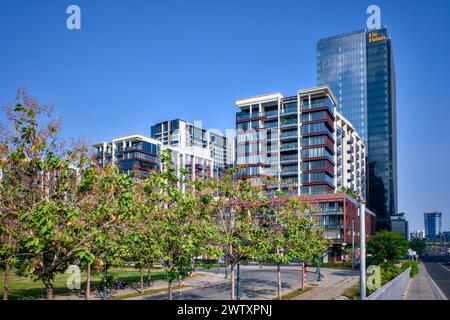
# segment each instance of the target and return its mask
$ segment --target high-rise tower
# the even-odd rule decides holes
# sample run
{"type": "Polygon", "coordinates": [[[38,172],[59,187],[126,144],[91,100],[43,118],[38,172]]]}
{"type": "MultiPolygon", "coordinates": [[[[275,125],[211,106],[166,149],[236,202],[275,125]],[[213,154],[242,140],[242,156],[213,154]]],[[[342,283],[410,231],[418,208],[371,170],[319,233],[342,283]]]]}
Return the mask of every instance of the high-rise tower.
{"type": "Polygon", "coordinates": [[[397,160],[396,137],[396,102],[395,73],[391,41],[385,28],[377,30],[364,30],[322,39],[317,43],[317,79],[318,85],[329,85],[338,100],[338,111],[344,115],[354,126],[367,146],[368,183],[367,196],[369,209],[377,214],[377,229],[390,229],[390,216],[397,213],[397,160]]]}

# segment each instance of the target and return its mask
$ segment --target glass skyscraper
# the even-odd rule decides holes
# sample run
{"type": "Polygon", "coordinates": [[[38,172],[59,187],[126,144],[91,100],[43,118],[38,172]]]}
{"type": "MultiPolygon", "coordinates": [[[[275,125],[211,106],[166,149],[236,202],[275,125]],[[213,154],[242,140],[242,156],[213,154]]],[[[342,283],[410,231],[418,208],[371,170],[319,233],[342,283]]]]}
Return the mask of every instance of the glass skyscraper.
{"type": "Polygon", "coordinates": [[[442,231],[442,213],[440,212],[425,212],[424,214],[425,236],[432,239],[440,235],[442,231]]]}
{"type": "Polygon", "coordinates": [[[317,46],[317,79],[318,85],[329,85],[338,100],[338,111],[344,115],[354,126],[359,133],[368,148],[368,181],[367,198],[368,208],[377,214],[377,229],[390,229],[390,216],[397,213],[397,176],[395,76],[391,40],[388,36],[387,31],[385,28],[377,30],[363,30],[319,40],[317,46]]]}

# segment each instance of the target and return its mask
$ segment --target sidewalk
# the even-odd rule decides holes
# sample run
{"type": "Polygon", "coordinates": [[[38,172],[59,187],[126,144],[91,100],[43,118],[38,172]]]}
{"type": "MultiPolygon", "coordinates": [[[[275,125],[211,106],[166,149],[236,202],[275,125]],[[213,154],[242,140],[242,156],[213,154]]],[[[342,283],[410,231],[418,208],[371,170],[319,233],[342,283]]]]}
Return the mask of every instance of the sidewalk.
{"type": "Polygon", "coordinates": [[[404,296],[404,300],[446,300],[444,295],[431,278],[422,262],[419,265],[419,272],[414,278],[410,279],[404,296]]]}
{"type": "Polygon", "coordinates": [[[323,268],[322,271],[324,281],[314,282],[318,287],[311,291],[304,293],[292,300],[343,300],[348,298],[341,296],[345,289],[353,286],[359,282],[359,275],[358,271],[333,269],[323,268]]]}

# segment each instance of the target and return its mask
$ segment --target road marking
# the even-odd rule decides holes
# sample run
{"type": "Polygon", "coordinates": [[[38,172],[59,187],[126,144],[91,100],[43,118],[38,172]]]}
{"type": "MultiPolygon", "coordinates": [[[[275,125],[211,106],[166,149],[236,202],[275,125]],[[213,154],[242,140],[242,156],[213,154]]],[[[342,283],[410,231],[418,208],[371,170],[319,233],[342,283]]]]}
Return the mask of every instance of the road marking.
{"type": "Polygon", "coordinates": [[[449,269],[442,264],[440,264],[443,268],[450,272],[450,269],[449,269]]]}

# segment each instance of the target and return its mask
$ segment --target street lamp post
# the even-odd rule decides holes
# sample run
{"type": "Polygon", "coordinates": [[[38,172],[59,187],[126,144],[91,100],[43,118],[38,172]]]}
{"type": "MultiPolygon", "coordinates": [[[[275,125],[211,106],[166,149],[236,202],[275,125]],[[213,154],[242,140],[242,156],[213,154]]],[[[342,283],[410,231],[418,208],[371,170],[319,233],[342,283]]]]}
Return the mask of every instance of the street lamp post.
{"type": "Polygon", "coordinates": [[[237,268],[236,285],[236,299],[239,300],[240,300],[240,263],[237,264],[237,268]]]}
{"type": "Polygon", "coordinates": [[[354,239],[355,241],[354,234],[354,217],[352,220],[352,270],[356,269],[355,268],[355,243],[354,239]]]}
{"type": "Polygon", "coordinates": [[[321,281],[321,266],[322,256],[321,256],[319,257],[318,258],[318,267],[317,269],[318,277],[317,281],[321,281]]]}
{"type": "Polygon", "coordinates": [[[108,263],[106,257],[104,260],[104,281],[103,296],[103,300],[107,300],[108,299],[107,286],[107,275],[108,263]]]}
{"type": "Polygon", "coordinates": [[[224,278],[227,279],[228,277],[228,260],[229,259],[225,258],[225,274],[224,278]]]}
{"type": "Polygon", "coordinates": [[[366,246],[365,242],[366,238],[365,233],[365,214],[366,200],[358,197],[358,207],[360,223],[359,227],[360,231],[359,233],[360,241],[360,294],[361,300],[366,300],[366,246]]]}

